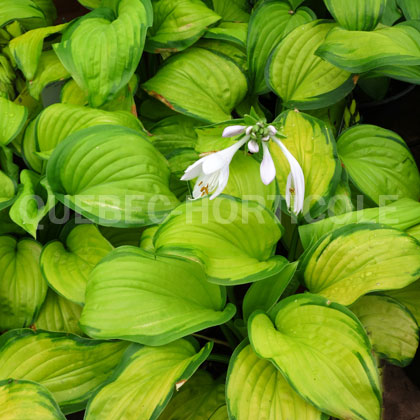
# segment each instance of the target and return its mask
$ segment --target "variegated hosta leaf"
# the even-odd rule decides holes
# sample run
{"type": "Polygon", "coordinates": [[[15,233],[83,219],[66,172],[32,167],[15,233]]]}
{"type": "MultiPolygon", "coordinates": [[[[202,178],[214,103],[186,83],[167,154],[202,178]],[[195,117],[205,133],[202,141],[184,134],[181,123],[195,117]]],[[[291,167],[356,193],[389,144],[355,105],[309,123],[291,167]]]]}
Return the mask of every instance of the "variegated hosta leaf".
{"type": "Polygon", "coordinates": [[[392,290],[384,292],[387,296],[392,297],[409,309],[409,310],[415,318],[420,327],[420,280],[417,280],[408,286],[402,289],[392,290]]]}
{"type": "Polygon", "coordinates": [[[63,297],[77,304],[82,305],[85,301],[85,293],[88,276],[97,263],[110,252],[112,251],[113,247],[101,234],[96,226],[89,224],[83,224],[73,227],[65,239],[65,244],[57,240],[49,243],[44,247],[40,260],[41,268],[44,277],[52,288],[63,297]]]}
{"type": "Polygon", "coordinates": [[[227,322],[235,314],[235,308],[231,303],[226,306],[226,297],[224,288],[208,283],[202,264],[184,258],[156,255],[135,247],[125,246],[114,250],[97,265],[90,274],[86,292],[86,300],[80,321],[81,329],[93,338],[119,338],[149,345],[162,345],[197,331],[227,322]]]}
{"type": "Polygon", "coordinates": [[[309,403],[323,412],[342,419],[361,420],[378,420],[381,415],[381,387],[377,369],[366,332],[354,314],[343,306],[316,295],[309,294],[293,295],[280,302],[270,313],[270,318],[264,312],[254,312],[249,321],[249,335],[252,346],[257,355],[272,362],[281,372],[289,384],[309,403]]]}
{"type": "Polygon", "coordinates": [[[258,3],[251,16],[248,29],[247,50],[248,65],[252,89],[253,92],[260,94],[269,91],[265,81],[265,70],[267,62],[271,53],[280,41],[290,32],[295,28],[311,21],[316,18],[311,10],[306,8],[299,9],[295,12],[291,14],[291,7],[288,1],[269,0],[265,0],[258,3]]]}
{"type": "Polygon", "coordinates": [[[197,141],[197,136],[194,130],[195,127],[202,125],[199,121],[183,115],[175,115],[163,119],[153,125],[149,131],[153,134],[152,141],[154,145],[163,155],[167,156],[178,149],[183,148],[194,148],[197,141]]]}
{"type": "Polygon", "coordinates": [[[360,297],[370,292],[397,289],[407,286],[417,280],[420,275],[420,243],[406,233],[396,229],[373,223],[359,223],[345,226],[325,235],[307,251],[301,263],[300,269],[306,285],[311,292],[319,294],[344,305],[350,305],[360,297]]]}
{"type": "Polygon", "coordinates": [[[227,407],[225,406],[223,406],[221,407],[215,411],[215,413],[208,419],[211,420],[229,420],[228,416],[227,407]]]}
{"type": "Polygon", "coordinates": [[[140,244],[140,248],[141,248],[152,253],[155,251],[153,240],[155,234],[159,227],[159,225],[155,225],[157,226],[152,226],[144,230],[142,234],[140,244]]]}
{"type": "Polygon", "coordinates": [[[85,15],[69,28],[64,34],[61,43],[55,45],[55,50],[62,63],[80,87],[88,92],[89,104],[93,107],[98,107],[113,99],[118,92],[128,83],[137,67],[141,57],[144,45],[147,29],[152,24],[153,12],[150,0],[110,0],[101,7],[85,15]]]}
{"type": "Polygon", "coordinates": [[[257,356],[251,346],[246,341],[237,347],[230,360],[226,387],[227,402],[230,418],[237,420],[287,420],[291,419],[308,420],[321,420],[326,418],[320,411],[300,397],[285,380],[281,372],[270,362],[257,356]]]}
{"type": "Polygon", "coordinates": [[[47,332],[43,331],[35,332],[30,329],[17,329],[2,335],[0,339],[0,379],[14,378],[34,381],[43,385],[51,392],[65,414],[78,411],[84,408],[93,391],[107,379],[120,361],[129,343],[123,342],[108,342],[85,339],[72,334],[47,332]]]}
{"type": "MultiPolygon", "coordinates": [[[[335,192],[341,177],[341,166],[337,154],[335,141],[330,128],[324,122],[309,115],[293,111],[286,111],[277,118],[276,122],[286,136],[282,141],[289,151],[301,165],[305,178],[305,202],[303,211],[304,215],[309,214],[312,218],[316,218],[328,207],[329,201],[335,192]]],[[[285,197],[288,176],[290,172],[290,166],[280,147],[275,142],[270,142],[269,146],[276,168],[276,176],[281,194],[285,197]]],[[[285,200],[282,200],[283,209],[287,212],[285,200]]]]}
{"type": "Polygon", "coordinates": [[[270,277],[281,271],[288,262],[284,257],[273,255],[277,244],[284,230],[276,216],[270,211],[255,201],[245,201],[224,195],[212,200],[208,198],[183,203],[173,211],[157,231],[154,237],[154,244],[158,252],[169,252],[175,254],[189,252],[205,263],[206,270],[210,281],[219,284],[231,285],[248,283],[270,277]]]}
{"type": "Polygon", "coordinates": [[[366,330],[375,352],[382,358],[398,366],[406,366],[410,364],[416,353],[419,343],[419,327],[415,319],[408,309],[396,300],[390,297],[372,294],[363,296],[350,306],[351,311],[356,315],[366,330]]]}
{"type": "Polygon", "coordinates": [[[22,380],[7,379],[0,381],[0,419],[5,420],[20,420],[31,419],[54,420],[65,420],[65,418],[56,402],[50,392],[43,386],[35,382],[22,380]]]}
{"type": "Polygon", "coordinates": [[[168,187],[170,173],[167,161],[152,145],[145,134],[124,127],[103,125],[88,128],[72,134],[57,146],[49,159],[47,169],[47,179],[55,195],[62,203],[101,225],[108,225],[118,227],[139,227],[157,223],[179,202],[168,187]],[[120,147],[123,141],[125,147],[120,147]]]}
{"type": "Polygon", "coordinates": [[[78,324],[79,319],[82,311],[82,307],[64,298],[56,293],[51,289],[49,289],[45,300],[41,309],[38,317],[34,325],[35,329],[40,329],[52,332],[62,332],[71,333],[79,335],[83,334],[78,324]]]}
{"type": "Polygon", "coordinates": [[[92,9],[98,8],[101,4],[101,0],[78,0],[80,4],[87,8],[92,9]]]}
{"type": "Polygon", "coordinates": [[[390,201],[407,197],[417,201],[420,199],[420,173],[417,167],[415,160],[403,139],[395,133],[377,126],[369,125],[358,125],[347,130],[338,138],[337,147],[339,156],[345,167],[351,181],[357,189],[367,196],[374,202],[381,206],[390,201]]]}
{"type": "Polygon", "coordinates": [[[27,119],[28,113],[27,109],[23,106],[14,103],[5,98],[0,97],[0,145],[6,145],[12,141],[20,132],[22,130],[27,119]]]}
{"type": "Polygon", "coordinates": [[[20,185],[17,197],[10,209],[10,216],[12,220],[35,238],[39,224],[43,218],[54,206],[56,202],[55,198],[47,182],[46,178],[42,178],[34,172],[25,169],[20,172],[20,185]],[[45,200],[41,197],[46,197],[45,200]]]}
{"type": "Polygon", "coordinates": [[[218,25],[207,30],[203,38],[213,39],[230,42],[236,44],[244,49],[246,45],[248,24],[239,22],[222,22],[218,24],[218,25]]]}
{"type": "Polygon", "coordinates": [[[417,225],[407,230],[407,234],[408,233],[415,238],[420,242],[420,224],[417,225]]]}
{"type": "Polygon", "coordinates": [[[82,129],[98,125],[118,125],[142,132],[143,128],[141,122],[131,113],[124,111],[111,112],[92,108],[74,105],[57,103],[50,106],[43,110],[37,118],[36,129],[36,138],[37,148],[39,152],[51,154],[54,148],[63,140],[71,134],[82,129]]]}
{"type": "Polygon", "coordinates": [[[3,1],[0,4],[0,28],[9,23],[16,20],[20,22],[26,29],[31,29],[47,25],[45,13],[41,9],[33,0],[14,0],[13,2],[3,1]]]}
{"type": "Polygon", "coordinates": [[[36,119],[30,122],[27,126],[23,137],[22,146],[22,156],[24,160],[26,165],[32,170],[40,174],[43,170],[44,162],[39,156],[36,147],[36,119]]]}
{"type": "Polygon", "coordinates": [[[211,374],[203,370],[198,370],[180,389],[171,400],[168,405],[160,416],[158,420],[175,420],[179,419],[186,420],[208,420],[214,418],[212,417],[220,408],[224,408],[227,415],[225,403],[225,385],[224,381],[216,380],[212,378],[211,374]]]}
{"type": "Polygon", "coordinates": [[[35,319],[45,298],[47,291],[47,285],[41,274],[39,266],[39,259],[42,248],[40,244],[33,240],[29,239],[23,239],[18,241],[10,236],[0,236],[0,243],[0,331],[4,331],[9,329],[25,327],[31,325],[35,319]]]}
{"type": "Polygon", "coordinates": [[[342,28],[338,27],[333,28],[328,34],[324,42],[319,47],[315,53],[325,60],[342,69],[355,73],[362,73],[380,67],[391,65],[393,66],[416,65],[420,65],[420,32],[416,29],[408,25],[399,24],[391,27],[381,27],[373,31],[348,31],[342,28]]]}
{"type": "Polygon", "coordinates": [[[284,269],[277,274],[269,278],[253,283],[246,293],[243,302],[243,308],[242,306],[244,320],[247,321],[250,315],[256,310],[269,311],[279,300],[282,295],[285,291],[292,280],[297,268],[298,262],[287,264],[284,269]]]}
{"type": "Polygon", "coordinates": [[[366,31],[373,30],[378,24],[386,6],[387,0],[354,0],[350,2],[346,0],[324,0],[327,7],[330,12],[340,25],[346,29],[356,31],[366,31]]]}
{"type": "Polygon", "coordinates": [[[153,26],[149,29],[145,47],[145,50],[149,52],[158,53],[167,51],[172,52],[181,51],[187,48],[196,42],[205,32],[207,27],[220,20],[220,16],[210,9],[200,0],[155,0],[153,3],[153,26]]]}
{"type": "Polygon", "coordinates": [[[111,377],[96,393],[89,403],[85,416],[86,420],[156,420],[167,404],[175,389],[183,385],[207,358],[211,351],[212,345],[208,344],[200,350],[191,342],[182,339],[160,347],[149,347],[132,344],[124,358],[111,377]]]}
{"type": "Polygon", "coordinates": [[[369,208],[357,211],[345,213],[338,216],[329,217],[314,223],[299,226],[299,233],[302,244],[305,249],[317,242],[322,236],[346,225],[354,223],[365,223],[369,222],[382,224],[409,232],[410,228],[420,223],[420,203],[407,197],[382,207],[369,208]]]}
{"type": "Polygon", "coordinates": [[[248,22],[249,18],[249,2],[246,0],[232,0],[228,1],[222,0],[211,0],[214,9],[217,14],[221,16],[224,21],[235,22],[248,22]]]}
{"type": "Polygon", "coordinates": [[[166,60],[165,65],[158,70],[157,74],[141,86],[151,95],[156,98],[173,110],[193,117],[203,121],[212,123],[230,120],[232,110],[244,99],[247,89],[247,80],[240,68],[228,57],[220,53],[216,53],[204,48],[194,46],[185,51],[166,60]]]}
{"type": "Polygon", "coordinates": [[[45,38],[53,34],[63,31],[68,25],[67,23],[65,24],[48,27],[40,28],[29,31],[22,35],[12,40],[9,45],[10,51],[14,58],[18,67],[22,72],[27,80],[30,81],[35,77],[36,72],[41,55],[45,38]]]}
{"type": "Polygon", "coordinates": [[[62,81],[69,78],[71,76],[64,67],[53,50],[43,51],[41,54],[35,76],[28,84],[30,95],[39,101],[43,89],[49,84],[53,82],[62,81]]]}
{"type": "Polygon", "coordinates": [[[336,103],[346,96],[354,87],[354,83],[350,73],[337,67],[318,57],[315,53],[335,24],[318,20],[297,27],[282,40],[273,52],[267,67],[266,81],[269,86],[283,101],[283,105],[289,108],[308,109],[316,109],[328,106],[336,103]]]}
{"type": "Polygon", "coordinates": [[[33,1],[43,12],[46,18],[46,24],[48,25],[52,25],[52,24],[57,18],[57,11],[55,7],[54,0],[33,0],[33,1]]]}

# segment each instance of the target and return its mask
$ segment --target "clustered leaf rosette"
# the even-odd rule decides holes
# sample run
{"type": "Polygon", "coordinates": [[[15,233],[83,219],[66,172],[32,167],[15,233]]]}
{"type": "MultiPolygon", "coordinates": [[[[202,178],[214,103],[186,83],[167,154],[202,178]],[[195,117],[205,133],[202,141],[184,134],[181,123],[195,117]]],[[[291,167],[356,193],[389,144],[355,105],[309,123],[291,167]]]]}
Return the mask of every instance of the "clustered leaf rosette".
{"type": "Polygon", "coordinates": [[[280,138],[285,136],[272,125],[268,124],[264,121],[259,121],[247,114],[246,118],[255,124],[247,126],[235,125],[226,127],[223,132],[223,137],[237,137],[236,143],[223,150],[206,155],[187,168],[181,180],[188,181],[197,178],[192,194],[193,200],[211,194],[211,200],[220,195],[227,185],[229,178],[229,166],[235,154],[244,146],[250,153],[255,154],[263,149],[263,156],[260,168],[260,177],[262,182],[267,185],[273,182],[276,176],[276,169],[268,145],[269,141],[275,143],[284,154],[290,166],[290,172],[288,176],[285,194],[286,203],[288,208],[293,210],[293,214],[297,215],[303,211],[305,195],[305,180],[302,168],[299,163],[282,142],[280,138]]]}

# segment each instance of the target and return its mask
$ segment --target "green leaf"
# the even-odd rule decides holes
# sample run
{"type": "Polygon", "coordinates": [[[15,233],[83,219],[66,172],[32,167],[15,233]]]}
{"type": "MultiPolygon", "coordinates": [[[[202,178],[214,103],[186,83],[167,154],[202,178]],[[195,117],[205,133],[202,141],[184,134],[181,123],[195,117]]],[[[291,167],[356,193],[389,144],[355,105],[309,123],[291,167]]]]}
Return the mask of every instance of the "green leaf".
{"type": "Polygon", "coordinates": [[[397,0],[387,0],[386,5],[380,22],[387,26],[391,26],[402,17],[402,13],[397,4],[397,0]]]}
{"type": "Polygon", "coordinates": [[[418,279],[420,272],[420,243],[409,235],[399,230],[372,223],[359,223],[345,226],[325,235],[314,245],[309,249],[301,262],[300,270],[308,289],[313,293],[319,294],[344,305],[350,305],[360,297],[370,292],[403,288],[418,279]]]}
{"type": "Polygon", "coordinates": [[[199,121],[182,115],[176,115],[167,117],[154,124],[150,130],[151,134],[153,134],[152,140],[153,144],[163,155],[167,156],[172,152],[182,148],[194,148],[197,141],[197,136],[194,130],[194,128],[202,124],[199,121]]]}
{"type": "Polygon", "coordinates": [[[45,178],[41,178],[38,174],[26,169],[20,173],[21,185],[16,199],[13,204],[10,210],[10,216],[12,220],[35,238],[37,233],[38,226],[41,221],[56,204],[55,198],[45,178]]]}
{"type": "Polygon", "coordinates": [[[249,22],[249,5],[247,0],[228,0],[230,1],[222,0],[211,0],[216,13],[221,16],[224,21],[239,22],[249,22]]]}
{"type": "MultiPolygon", "coordinates": [[[[303,213],[313,218],[317,217],[328,208],[329,201],[335,192],[341,176],[341,166],[337,154],[335,141],[329,126],[322,121],[303,113],[292,111],[285,111],[275,121],[287,137],[281,140],[301,165],[305,178],[305,200],[303,213]]],[[[277,144],[270,142],[269,147],[276,169],[276,177],[281,194],[285,197],[286,193],[287,179],[290,172],[290,166],[285,156],[277,144]]],[[[283,209],[287,212],[285,200],[282,200],[283,209]]]]}
{"type": "Polygon", "coordinates": [[[155,252],[153,241],[154,236],[159,227],[158,225],[154,226],[153,226],[146,228],[142,234],[140,242],[140,248],[141,248],[152,253],[155,252]]]}
{"type": "Polygon", "coordinates": [[[417,225],[407,230],[407,234],[408,233],[415,238],[420,242],[420,224],[417,225]]]}
{"type": "Polygon", "coordinates": [[[156,232],[154,239],[154,244],[158,252],[168,252],[182,255],[187,251],[204,262],[209,280],[217,284],[233,285],[253,282],[270,277],[281,271],[288,262],[285,258],[274,254],[275,248],[284,230],[276,216],[270,211],[255,201],[244,201],[228,196],[222,195],[213,200],[206,198],[183,203],[174,210],[156,232]]]}
{"type": "Polygon", "coordinates": [[[39,100],[43,89],[49,84],[54,82],[66,80],[70,76],[67,70],[63,66],[56,55],[53,50],[50,50],[42,52],[34,79],[29,82],[29,91],[32,97],[39,100]]]}
{"type": "Polygon", "coordinates": [[[239,198],[243,200],[252,200],[257,202],[268,209],[275,211],[278,204],[278,194],[276,181],[266,186],[260,179],[260,164],[252,157],[243,153],[239,152],[234,157],[230,165],[229,181],[223,192],[224,194],[239,198]]]}
{"type": "Polygon", "coordinates": [[[267,66],[266,81],[272,91],[282,98],[284,107],[303,109],[315,109],[325,107],[336,103],[346,96],[355,87],[351,74],[346,71],[336,67],[315,55],[316,51],[324,41],[328,33],[334,28],[335,24],[319,20],[297,27],[283,39],[273,52],[267,66]]]}
{"type": "Polygon", "coordinates": [[[197,331],[227,322],[235,314],[235,307],[231,304],[225,307],[226,299],[224,288],[208,283],[201,264],[187,259],[160,255],[155,255],[135,247],[126,246],[119,248],[108,255],[95,267],[89,277],[86,293],[86,300],[80,321],[81,328],[90,336],[96,338],[119,338],[154,346],[165,344],[197,331]]]}
{"type": "Polygon", "coordinates": [[[375,29],[381,19],[381,18],[386,6],[387,0],[354,0],[350,3],[346,0],[324,0],[325,3],[328,9],[333,16],[343,28],[354,31],[369,31],[375,29]]]}
{"type": "Polygon", "coordinates": [[[199,370],[188,380],[186,384],[182,386],[176,395],[172,399],[160,416],[158,420],[208,420],[213,419],[213,415],[221,408],[226,408],[225,403],[225,386],[224,382],[216,381],[212,378],[211,374],[203,370],[199,370]]]}
{"type": "Polygon", "coordinates": [[[389,65],[385,66],[376,68],[368,73],[370,77],[387,77],[413,84],[420,84],[420,66],[395,66],[389,65]]]}
{"type": "Polygon", "coordinates": [[[161,347],[150,347],[135,345],[130,346],[121,362],[110,379],[98,390],[93,398],[89,403],[85,416],[86,420],[120,420],[130,418],[140,418],[146,420],[156,420],[167,404],[174,390],[186,382],[189,378],[207,358],[211,351],[212,343],[208,344],[200,350],[192,343],[186,340],[179,340],[161,347]]]}
{"type": "Polygon", "coordinates": [[[59,143],[71,134],[82,129],[99,125],[117,125],[129,128],[140,132],[144,132],[141,122],[132,114],[126,111],[118,111],[112,112],[75,105],[56,103],[46,108],[39,114],[36,124],[36,136],[37,150],[41,152],[51,152],[59,143]]]}
{"type": "Polygon", "coordinates": [[[173,110],[209,123],[231,120],[231,111],[244,99],[247,89],[247,81],[245,76],[235,63],[225,56],[203,48],[193,47],[166,60],[165,65],[158,70],[157,74],[141,86],[150,94],[173,110]]]}
{"type": "Polygon", "coordinates": [[[45,386],[51,392],[65,414],[78,411],[84,408],[93,391],[109,377],[121,359],[129,343],[123,342],[108,342],[85,339],[72,334],[47,332],[41,331],[35,332],[30,329],[17,329],[2,335],[0,339],[0,378],[5,379],[10,378],[31,380],[45,386]]]}
{"type": "Polygon", "coordinates": [[[101,3],[101,0],[78,0],[80,4],[81,4],[85,7],[90,9],[94,9],[100,7],[101,3]]]}
{"type": "Polygon", "coordinates": [[[317,242],[322,236],[346,225],[354,223],[367,223],[369,222],[382,224],[402,230],[406,230],[420,223],[420,203],[411,199],[405,198],[382,207],[369,208],[357,211],[347,213],[337,216],[326,218],[315,223],[299,226],[299,233],[302,244],[305,249],[317,242]]]}
{"type": "Polygon", "coordinates": [[[13,202],[15,198],[16,189],[16,185],[10,177],[0,170],[0,210],[9,207],[13,202]]]}
{"type": "Polygon", "coordinates": [[[45,279],[54,290],[60,295],[74,303],[82,305],[85,301],[85,293],[88,276],[92,270],[100,260],[112,251],[113,247],[101,234],[95,225],[88,224],[82,224],[71,229],[66,238],[64,244],[59,241],[54,241],[47,244],[44,248],[40,258],[41,270],[45,279]]]}
{"type": "Polygon", "coordinates": [[[38,317],[34,324],[34,328],[54,332],[63,332],[81,335],[83,334],[78,324],[79,319],[82,311],[82,307],[72,302],[71,302],[57,294],[51,289],[49,289],[45,300],[41,309],[38,317]]]}
{"type": "Polygon", "coordinates": [[[208,29],[206,33],[204,34],[204,38],[213,39],[217,39],[230,42],[237,44],[245,49],[246,45],[248,24],[239,22],[221,22],[218,26],[208,29]]]}
{"type": "Polygon", "coordinates": [[[253,93],[259,94],[267,92],[268,88],[265,81],[265,71],[266,65],[271,53],[282,39],[295,28],[311,21],[316,18],[311,10],[306,8],[299,9],[295,13],[291,13],[291,7],[289,3],[285,1],[271,0],[266,0],[259,3],[253,11],[249,24],[247,44],[247,51],[249,74],[253,93]]]}
{"type": "Polygon", "coordinates": [[[23,128],[25,124],[27,119],[28,113],[27,109],[23,106],[14,103],[5,98],[0,97],[0,145],[6,145],[12,141],[20,133],[23,128]]]}
{"type": "Polygon", "coordinates": [[[383,293],[395,299],[407,308],[415,318],[419,326],[420,324],[420,280],[419,280],[412,283],[406,287],[401,289],[395,290],[390,290],[383,293]]]}
{"type": "Polygon", "coordinates": [[[381,206],[390,200],[395,200],[407,197],[418,201],[420,197],[420,174],[413,156],[403,139],[394,132],[372,125],[357,125],[344,132],[338,140],[337,147],[339,156],[345,167],[351,181],[357,189],[367,196],[375,203],[381,206]]]}
{"type": "Polygon", "coordinates": [[[168,185],[170,172],[166,160],[151,144],[145,134],[122,127],[102,125],[88,128],[74,133],[68,137],[55,148],[47,164],[47,175],[48,181],[57,198],[64,204],[91,220],[103,225],[119,227],[138,227],[156,223],[179,202],[169,189],[168,185]],[[124,148],[121,148],[121,138],[124,138],[124,148]]]}
{"type": "Polygon", "coordinates": [[[46,18],[46,24],[48,25],[52,25],[53,23],[57,18],[57,11],[54,4],[54,0],[33,0],[33,1],[43,12],[46,18]]]}
{"type": "Polygon", "coordinates": [[[420,19],[420,4],[415,0],[397,0],[398,5],[402,10],[404,14],[404,17],[408,20],[416,20],[420,19]]]}
{"type": "Polygon", "coordinates": [[[256,310],[262,310],[268,312],[279,300],[292,280],[297,268],[298,262],[287,264],[282,271],[272,277],[253,283],[246,293],[243,302],[243,317],[246,322],[251,314],[256,310]]]}
{"type": "Polygon", "coordinates": [[[93,107],[98,107],[115,98],[116,94],[130,81],[139,63],[143,50],[147,29],[152,24],[153,14],[150,0],[110,0],[101,7],[89,13],[78,20],[66,30],[61,43],[54,45],[55,51],[63,64],[80,87],[88,92],[89,104],[93,107]]]}
{"type": "Polygon", "coordinates": [[[0,4],[0,28],[16,20],[20,22],[26,29],[31,29],[46,25],[46,19],[44,14],[40,7],[38,7],[32,0],[14,0],[13,2],[3,1],[0,4]]]}
{"type": "Polygon", "coordinates": [[[320,420],[324,418],[321,412],[301,398],[284,379],[281,372],[270,362],[257,356],[246,340],[245,341],[237,347],[230,360],[226,388],[228,411],[231,418],[237,420],[259,419],[276,420],[290,419],[309,420],[320,420]]]}
{"type": "Polygon", "coordinates": [[[225,406],[223,406],[221,407],[215,411],[215,413],[208,419],[211,420],[229,420],[228,416],[227,407],[225,406]]]}
{"type": "Polygon", "coordinates": [[[200,154],[203,153],[218,151],[226,148],[236,143],[235,138],[223,137],[223,132],[226,127],[233,125],[245,125],[244,119],[235,119],[212,125],[207,126],[203,126],[195,128],[195,130],[197,137],[195,148],[196,152],[200,154]]]}
{"type": "Polygon", "coordinates": [[[118,228],[99,226],[100,233],[115,247],[126,245],[138,246],[140,242],[140,238],[142,234],[145,229],[139,228],[118,228]]]}
{"type": "Polygon", "coordinates": [[[65,418],[50,392],[43,386],[34,382],[10,379],[0,381],[0,399],[2,403],[0,410],[0,418],[10,420],[37,419],[48,420],[65,420],[65,418]]]}
{"type": "Polygon", "coordinates": [[[333,28],[328,34],[322,45],[321,44],[315,54],[332,64],[345,70],[355,73],[362,73],[380,67],[391,65],[393,66],[416,65],[420,65],[420,32],[413,27],[401,24],[391,27],[381,27],[373,31],[368,32],[362,31],[357,32],[353,31],[348,31],[342,28],[338,27],[333,28]]]}
{"type": "Polygon", "coordinates": [[[43,168],[43,162],[41,158],[37,155],[36,142],[36,119],[30,122],[27,127],[24,134],[22,145],[22,156],[24,160],[26,165],[31,169],[38,173],[41,173],[43,168]]]}
{"type": "Polygon", "coordinates": [[[15,328],[30,326],[36,318],[47,293],[47,285],[42,277],[39,265],[39,258],[42,248],[40,244],[30,239],[23,239],[19,241],[9,236],[0,236],[0,276],[2,280],[0,284],[0,330],[3,331],[15,328]]]}
{"type": "Polygon", "coordinates": [[[354,304],[350,306],[351,311],[356,315],[366,330],[374,351],[382,358],[393,364],[400,366],[406,366],[410,364],[416,353],[419,342],[419,327],[415,319],[408,309],[396,300],[387,296],[375,295],[366,295],[359,299],[354,304]]]}
{"type": "Polygon", "coordinates": [[[271,312],[271,319],[263,312],[254,312],[249,321],[249,331],[251,344],[257,355],[272,362],[280,371],[288,383],[299,393],[302,398],[322,411],[335,417],[356,420],[378,420],[381,415],[381,388],[377,369],[368,338],[361,324],[349,310],[320,296],[309,294],[302,294],[289,297],[278,304],[271,312]]]}
{"type": "Polygon", "coordinates": [[[155,0],[153,3],[153,26],[149,29],[148,36],[146,41],[145,50],[153,53],[182,51],[196,42],[206,31],[207,27],[220,20],[220,16],[207,7],[201,0],[155,0]]]}
{"type": "Polygon", "coordinates": [[[35,29],[28,32],[12,40],[9,45],[10,51],[14,58],[18,67],[23,73],[25,77],[30,82],[35,76],[38,65],[42,52],[44,41],[44,39],[53,34],[63,31],[68,25],[68,23],[60,25],[35,29]]]}

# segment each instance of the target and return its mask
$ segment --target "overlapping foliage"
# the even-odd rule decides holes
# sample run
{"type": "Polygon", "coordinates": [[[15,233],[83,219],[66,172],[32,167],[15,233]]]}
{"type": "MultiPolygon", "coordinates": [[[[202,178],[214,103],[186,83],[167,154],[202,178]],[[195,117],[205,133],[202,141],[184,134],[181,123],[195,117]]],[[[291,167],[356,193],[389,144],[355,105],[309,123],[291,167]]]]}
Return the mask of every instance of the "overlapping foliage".
{"type": "Polygon", "coordinates": [[[64,419],[67,414],[84,410],[85,420],[325,420],[331,417],[346,420],[381,420],[382,403],[381,369],[385,361],[403,367],[411,362],[419,345],[420,299],[420,172],[406,143],[397,133],[362,122],[355,106],[359,91],[367,95],[395,80],[420,85],[420,9],[416,0],[78,0],[87,9],[84,15],[69,22],[58,21],[52,0],[0,0],[0,331],[0,419],[64,419]],[[206,174],[207,158],[223,150],[221,165],[206,174]],[[211,185],[225,177],[226,185],[212,197],[211,185]],[[186,170],[196,172],[187,182],[180,180],[186,170]],[[292,184],[304,177],[304,186],[292,184]]]}

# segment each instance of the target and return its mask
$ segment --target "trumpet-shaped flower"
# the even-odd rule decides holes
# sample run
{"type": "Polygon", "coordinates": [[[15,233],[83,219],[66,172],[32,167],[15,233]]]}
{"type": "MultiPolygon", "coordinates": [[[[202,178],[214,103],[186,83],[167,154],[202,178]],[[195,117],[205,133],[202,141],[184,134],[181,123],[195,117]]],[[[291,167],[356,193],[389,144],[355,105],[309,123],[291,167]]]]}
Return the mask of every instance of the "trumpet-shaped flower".
{"type": "Polygon", "coordinates": [[[235,153],[248,141],[248,150],[252,153],[259,153],[261,143],[263,153],[263,157],[260,168],[261,181],[266,185],[270,184],[276,177],[276,168],[269,149],[269,141],[274,142],[282,151],[290,166],[290,172],[288,176],[285,197],[288,208],[291,209],[293,195],[293,211],[296,215],[303,211],[305,192],[305,181],[302,169],[298,162],[278,137],[278,130],[273,126],[258,122],[253,126],[246,127],[239,125],[230,126],[224,129],[222,137],[229,137],[242,136],[235,144],[225,149],[202,158],[187,168],[181,180],[191,180],[198,177],[193,192],[194,199],[211,194],[210,200],[222,193],[227,184],[229,177],[229,166],[235,153]]]}
{"type": "Polygon", "coordinates": [[[212,193],[211,199],[213,199],[220,195],[226,186],[229,178],[229,166],[233,157],[238,150],[248,141],[248,137],[245,137],[233,145],[225,149],[202,158],[187,168],[181,179],[187,181],[198,177],[193,192],[193,197],[194,199],[202,197],[212,193]]]}

